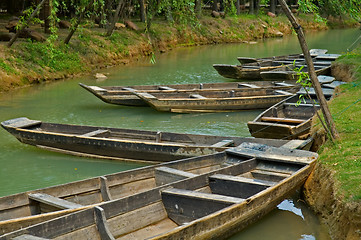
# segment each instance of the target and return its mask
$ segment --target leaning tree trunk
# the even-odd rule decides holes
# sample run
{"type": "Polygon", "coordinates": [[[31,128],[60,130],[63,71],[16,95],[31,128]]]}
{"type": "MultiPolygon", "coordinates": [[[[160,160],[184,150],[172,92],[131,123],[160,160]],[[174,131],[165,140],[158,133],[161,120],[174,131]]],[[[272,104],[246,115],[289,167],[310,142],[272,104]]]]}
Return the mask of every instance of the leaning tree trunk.
{"type": "Polygon", "coordinates": [[[328,107],[327,102],[324,95],[320,84],[317,77],[312,59],[307,45],[303,31],[297,20],[294,16],[284,0],[279,0],[280,3],[283,10],[291,23],[293,27],[296,31],[299,42],[306,60],[307,65],[309,70],[309,73],[312,84],[315,89],[316,95],[320,103],[323,114],[329,131],[332,139],[338,138],[338,133],[335,126],[332,116],[328,107]]]}
{"type": "Polygon", "coordinates": [[[16,33],[12,38],[6,46],[10,48],[19,36],[20,34],[29,23],[34,17],[38,12],[46,1],[49,1],[47,0],[42,0],[37,7],[30,16],[27,20],[26,23],[21,26],[20,29],[18,29],[16,33]]]}
{"type": "Polygon", "coordinates": [[[119,18],[119,14],[122,6],[123,4],[123,0],[119,0],[118,5],[111,24],[109,27],[108,32],[107,30],[106,36],[111,36],[115,27],[115,25],[119,18]]]}
{"type": "Polygon", "coordinates": [[[77,29],[82,19],[83,19],[87,9],[88,9],[88,7],[92,6],[94,2],[94,0],[90,0],[92,1],[85,7],[84,8],[77,19],[77,20],[74,26],[73,25],[70,32],[64,41],[65,44],[67,44],[71,41],[70,40],[77,29]]]}

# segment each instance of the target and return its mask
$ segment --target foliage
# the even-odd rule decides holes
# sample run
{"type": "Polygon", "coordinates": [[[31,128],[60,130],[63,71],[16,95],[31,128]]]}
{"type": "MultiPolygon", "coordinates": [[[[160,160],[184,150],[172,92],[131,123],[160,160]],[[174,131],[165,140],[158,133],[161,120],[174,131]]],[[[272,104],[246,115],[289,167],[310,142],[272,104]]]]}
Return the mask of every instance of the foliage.
{"type": "Polygon", "coordinates": [[[2,59],[0,59],[0,69],[2,69],[7,73],[13,74],[17,74],[17,72],[13,67],[8,64],[2,59]]]}

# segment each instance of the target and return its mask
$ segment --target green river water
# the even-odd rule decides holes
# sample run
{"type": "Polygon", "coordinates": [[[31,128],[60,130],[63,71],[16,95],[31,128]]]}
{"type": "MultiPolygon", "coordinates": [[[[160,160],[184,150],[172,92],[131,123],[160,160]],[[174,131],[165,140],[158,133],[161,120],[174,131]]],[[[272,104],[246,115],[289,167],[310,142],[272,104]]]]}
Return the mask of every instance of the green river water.
{"type": "MultiPolygon", "coordinates": [[[[149,63],[149,59],[144,59],[134,64],[98,71],[108,75],[108,79],[98,82],[92,75],[16,90],[9,93],[2,93],[0,97],[0,121],[23,116],[28,118],[50,122],[138,129],[190,133],[250,137],[246,123],[257,116],[262,110],[223,113],[187,114],[161,113],[146,107],[131,107],[111,105],[104,103],[77,85],[81,82],[90,85],[119,85],[196,83],[233,81],[222,77],[212,68],[212,64],[219,63],[237,64],[236,56],[261,57],[301,52],[296,36],[290,36],[280,39],[272,39],[261,41],[256,44],[235,44],[189,47],[175,50],[156,56],[157,63],[153,65],[149,63]]],[[[2,196],[91,177],[140,167],[144,164],[76,157],[42,150],[35,147],[22,144],[3,129],[0,129],[0,196],[2,196]]],[[[296,196],[284,201],[278,208],[257,223],[231,238],[234,239],[330,239],[314,215],[304,203],[300,202],[296,196]]],[[[360,33],[360,29],[349,29],[347,30],[335,30],[313,33],[307,33],[307,38],[310,48],[323,48],[328,49],[330,53],[343,53],[356,39],[360,33]]]]}

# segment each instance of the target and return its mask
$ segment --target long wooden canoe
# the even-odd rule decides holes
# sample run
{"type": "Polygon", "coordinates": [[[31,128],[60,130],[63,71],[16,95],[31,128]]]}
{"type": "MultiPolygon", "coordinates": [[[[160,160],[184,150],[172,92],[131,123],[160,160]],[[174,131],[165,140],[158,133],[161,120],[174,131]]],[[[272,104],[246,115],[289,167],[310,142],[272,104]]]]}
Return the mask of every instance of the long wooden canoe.
{"type": "Polygon", "coordinates": [[[85,239],[89,240],[112,239],[224,239],[239,231],[268,213],[293,191],[302,185],[310,173],[318,155],[312,152],[282,148],[274,148],[264,145],[244,143],[240,146],[223,152],[201,157],[201,158],[222,159],[228,166],[160,186],[155,187],[151,190],[103,203],[94,207],[79,211],[0,236],[0,240],[17,239],[85,239]]]}
{"type": "Polygon", "coordinates": [[[311,127],[312,119],[316,112],[321,107],[317,104],[313,105],[308,99],[306,103],[302,103],[298,105],[296,103],[299,99],[299,95],[295,95],[269,108],[256,117],[253,121],[249,121],[247,125],[252,136],[258,138],[285,139],[294,139],[307,137],[311,127]]]}
{"type": "Polygon", "coordinates": [[[201,94],[182,94],[178,93],[170,94],[161,94],[139,93],[134,91],[132,92],[152,107],[158,111],[181,112],[220,112],[233,111],[257,109],[265,109],[282,100],[292,95],[292,93],[281,90],[267,89],[249,89],[241,91],[228,91],[204,92],[201,94]]]}
{"type": "Polygon", "coordinates": [[[140,168],[102,176],[87,179],[41,189],[34,190],[3,197],[0,197],[0,235],[7,233],[73,212],[92,207],[106,201],[110,201],[153,189],[159,186],[190,177],[216,170],[234,163],[225,158],[216,158],[206,157],[191,158],[184,160],[179,160],[140,168]]]}
{"type": "MultiPolygon", "coordinates": [[[[308,68],[307,65],[288,65],[274,70],[268,71],[262,71],[260,74],[261,78],[266,81],[277,81],[294,80],[298,80],[299,78],[298,72],[300,71],[295,70],[298,69],[302,72],[308,72],[308,68]]],[[[331,75],[331,62],[314,62],[314,66],[316,75],[331,75]]]]}
{"type": "Polygon", "coordinates": [[[213,68],[222,76],[228,78],[236,79],[253,80],[261,80],[260,72],[275,70],[281,68],[282,70],[284,66],[291,66],[294,62],[302,64],[304,61],[304,59],[290,60],[268,60],[260,62],[251,63],[239,65],[219,64],[213,64],[213,68]]]}
{"type": "Polygon", "coordinates": [[[74,155],[101,158],[120,160],[128,160],[161,162],[208,154],[225,150],[230,147],[237,146],[244,142],[255,142],[262,143],[274,146],[280,146],[286,144],[295,145],[295,148],[303,148],[306,143],[302,142],[292,142],[272,140],[208,135],[186,134],[126,129],[104,127],[86,126],[65,124],[49,123],[22,117],[1,122],[1,126],[23,143],[33,145],[48,150],[60,152],[74,155]]]}
{"type": "Polygon", "coordinates": [[[151,94],[164,93],[162,94],[171,93],[177,93],[200,94],[204,92],[211,92],[229,90],[238,91],[248,89],[260,88],[279,89],[293,92],[295,89],[299,89],[299,85],[295,82],[286,82],[261,81],[257,82],[232,82],[210,83],[188,84],[157,85],[146,85],[124,86],[90,86],[80,83],[79,85],[103,101],[107,103],[119,105],[136,106],[148,106],[148,104],[138,97],[129,91],[146,92],[151,94]]]}

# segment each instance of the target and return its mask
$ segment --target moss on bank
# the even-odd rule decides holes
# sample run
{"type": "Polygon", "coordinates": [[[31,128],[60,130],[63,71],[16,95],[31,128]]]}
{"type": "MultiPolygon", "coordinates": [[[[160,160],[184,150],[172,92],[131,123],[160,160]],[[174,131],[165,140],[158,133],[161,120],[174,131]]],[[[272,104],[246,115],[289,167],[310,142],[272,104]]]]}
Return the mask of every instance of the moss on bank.
{"type": "MultiPolygon", "coordinates": [[[[329,106],[335,122],[340,138],[333,143],[327,140],[318,151],[320,155],[319,160],[314,172],[305,184],[305,192],[306,200],[313,209],[320,214],[329,228],[330,233],[333,239],[361,239],[361,113],[360,109],[361,105],[361,47],[354,51],[343,56],[333,65],[333,75],[340,80],[349,81],[349,83],[341,86],[338,90],[335,98],[330,102],[329,106]]],[[[314,130],[319,130],[317,125],[314,130]]]]}
{"type": "MultiPolygon", "coordinates": [[[[194,45],[250,41],[264,38],[277,37],[283,34],[291,34],[290,24],[285,16],[279,16],[274,18],[264,15],[257,16],[243,15],[237,17],[217,18],[205,17],[196,24],[186,25],[172,25],[160,20],[155,20],[152,24],[152,29],[148,36],[144,33],[145,23],[135,22],[140,30],[136,31],[125,28],[117,29],[111,37],[104,37],[105,30],[89,25],[78,30],[71,40],[69,45],[60,44],[66,36],[69,30],[59,29],[59,37],[55,45],[44,43],[36,43],[28,40],[20,39],[9,50],[4,42],[0,42],[0,91],[6,91],[10,89],[40,82],[68,77],[74,75],[88,73],[93,70],[113,65],[124,64],[155,52],[165,52],[177,47],[194,45]]],[[[325,23],[314,23],[312,16],[303,15],[299,18],[305,30],[324,30],[328,28],[325,23]]],[[[41,27],[36,25],[31,27],[41,32],[41,27]]],[[[4,19],[0,27],[5,24],[4,19]]]]}

